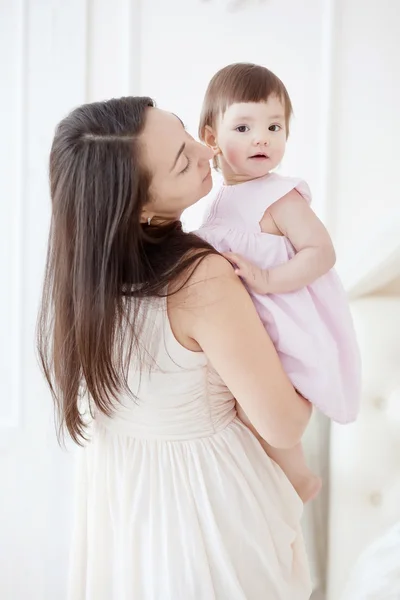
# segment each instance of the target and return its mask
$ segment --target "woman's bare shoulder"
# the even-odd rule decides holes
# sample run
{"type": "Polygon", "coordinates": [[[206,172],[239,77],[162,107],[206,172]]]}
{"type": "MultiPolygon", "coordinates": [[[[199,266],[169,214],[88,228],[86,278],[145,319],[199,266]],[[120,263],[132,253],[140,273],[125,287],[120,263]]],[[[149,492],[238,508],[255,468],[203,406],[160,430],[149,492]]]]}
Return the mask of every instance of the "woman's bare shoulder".
{"type": "Polygon", "coordinates": [[[207,316],[207,307],[215,307],[217,303],[222,307],[235,295],[230,286],[242,286],[231,265],[225,258],[220,255],[211,253],[205,256],[200,255],[192,262],[190,267],[176,278],[169,288],[168,308],[170,323],[176,338],[183,346],[192,351],[199,351],[200,347],[193,338],[192,332],[196,323],[205,323],[207,316]]]}
{"type": "Polygon", "coordinates": [[[239,284],[239,280],[236,275],[232,266],[228,260],[219,254],[215,253],[205,255],[198,251],[193,253],[193,263],[170,284],[170,293],[186,296],[196,294],[207,294],[212,292],[212,288],[218,288],[224,283],[234,282],[239,284]]]}

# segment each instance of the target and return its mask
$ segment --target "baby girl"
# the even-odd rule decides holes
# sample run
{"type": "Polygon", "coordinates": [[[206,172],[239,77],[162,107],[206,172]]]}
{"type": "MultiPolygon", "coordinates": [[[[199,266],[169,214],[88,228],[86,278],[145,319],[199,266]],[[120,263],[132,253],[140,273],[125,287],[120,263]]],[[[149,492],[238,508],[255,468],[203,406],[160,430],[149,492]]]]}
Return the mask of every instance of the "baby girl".
{"type": "MultiPolygon", "coordinates": [[[[223,68],[211,79],[204,101],[199,129],[200,138],[215,151],[214,166],[222,172],[224,181],[198,234],[229,259],[251,293],[260,317],[277,349],[284,367],[296,390],[330,418],[340,423],[355,421],[358,412],[360,395],[360,359],[352,321],[344,290],[334,270],[335,252],[328,232],[311,208],[311,195],[307,184],[302,179],[281,176],[273,172],[284,156],[292,109],[290,98],[282,81],[266,68],[252,64],[239,63],[223,68]]],[[[305,503],[319,492],[321,481],[307,468],[301,445],[289,450],[275,449],[260,439],[265,450],[282,468],[305,503]]],[[[238,407],[239,416],[251,427],[242,410],[238,407]]]]}

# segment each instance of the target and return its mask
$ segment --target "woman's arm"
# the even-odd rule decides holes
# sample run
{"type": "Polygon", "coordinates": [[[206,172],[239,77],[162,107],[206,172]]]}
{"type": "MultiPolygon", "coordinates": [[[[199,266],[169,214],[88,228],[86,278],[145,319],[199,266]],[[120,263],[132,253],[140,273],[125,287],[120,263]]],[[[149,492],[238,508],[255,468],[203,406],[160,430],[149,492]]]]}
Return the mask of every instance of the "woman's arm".
{"type": "Polygon", "coordinates": [[[296,251],[296,255],[286,263],[271,269],[263,270],[250,263],[238,255],[230,253],[225,256],[237,265],[236,273],[241,277],[251,289],[260,294],[293,292],[310,284],[333,268],[336,260],[335,251],[329,233],[305,200],[296,190],[293,190],[277,201],[269,208],[260,224],[263,231],[268,233],[271,225],[291,242],[296,251]]]}
{"type": "Polygon", "coordinates": [[[311,416],[311,405],[296,393],[282,367],[277,353],[256,312],[251,299],[229,263],[223,257],[212,255],[202,261],[186,286],[179,294],[179,329],[186,338],[188,347],[192,347],[194,342],[202,349],[260,435],[272,446],[279,448],[290,448],[299,442],[311,416]]]}

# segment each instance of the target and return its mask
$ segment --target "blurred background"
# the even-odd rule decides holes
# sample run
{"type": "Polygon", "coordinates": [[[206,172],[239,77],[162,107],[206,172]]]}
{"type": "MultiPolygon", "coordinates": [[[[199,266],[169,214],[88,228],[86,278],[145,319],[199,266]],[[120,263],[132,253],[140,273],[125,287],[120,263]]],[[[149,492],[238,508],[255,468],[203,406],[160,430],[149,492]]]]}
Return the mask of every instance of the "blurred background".
{"type": "MultiPolygon", "coordinates": [[[[51,401],[35,358],[34,333],[44,264],[50,211],[47,160],[56,123],[78,104],[125,95],[152,95],[159,107],[177,113],[195,137],[202,100],[208,81],[218,69],[232,62],[257,62],[271,69],[283,80],[291,96],[295,114],[281,173],[304,177],[313,191],[314,209],[327,226],[336,244],[339,272],[349,293],[364,361],[363,407],[357,424],[337,428],[317,414],[307,433],[306,446],[310,463],[324,478],[324,493],[305,513],[304,524],[314,580],[314,600],[400,599],[400,543],[392,534],[400,520],[400,207],[397,175],[400,163],[400,3],[394,0],[106,0],[0,0],[0,312],[0,597],[5,600],[63,600],[65,596],[73,500],[73,471],[76,449],[61,450],[56,444],[51,401]]],[[[210,199],[205,199],[184,215],[185,228],[196,229],[210,199]]]]}

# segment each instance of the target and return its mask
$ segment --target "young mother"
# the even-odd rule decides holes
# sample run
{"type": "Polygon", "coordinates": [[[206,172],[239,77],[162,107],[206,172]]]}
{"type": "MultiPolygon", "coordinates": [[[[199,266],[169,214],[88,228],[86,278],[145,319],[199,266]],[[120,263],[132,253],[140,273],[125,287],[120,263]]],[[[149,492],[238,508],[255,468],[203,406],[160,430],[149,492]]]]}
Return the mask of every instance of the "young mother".
{"type": "Polygon", "coordinates": [[[76,443],[89,438],[84,455],[72,570],[70,600],[307,600],[310,595],[309,573],[299,523],[303,504],[278,466],[265,454],[254,433],[236,417],[235,397],[257,432],[273,446],[287,449],[298,443],[310,418],[311,407],[292,387],[248,295],[229,263],[204,242],[180,229],[181,212],[205,196],[212,186],[209,149],[193,140],[177,116],[157,109],[148,97],[129,97],[80,106],[58,125],[50,157],[52,220],[39,332],[39,347],[43,365],[62,423],[76,443]]]}

